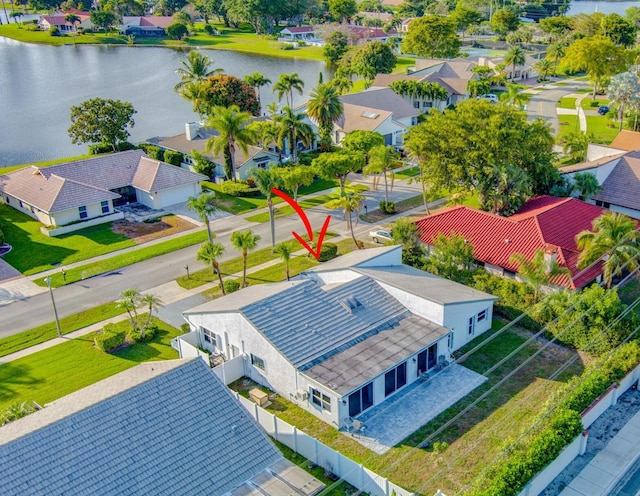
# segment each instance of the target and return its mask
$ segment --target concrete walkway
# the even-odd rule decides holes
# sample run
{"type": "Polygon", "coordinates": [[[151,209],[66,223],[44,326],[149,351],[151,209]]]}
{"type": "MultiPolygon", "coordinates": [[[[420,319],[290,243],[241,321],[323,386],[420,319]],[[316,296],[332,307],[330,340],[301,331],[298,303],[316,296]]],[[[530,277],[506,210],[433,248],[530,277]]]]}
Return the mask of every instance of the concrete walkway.
{"type": "Polygon", "coordinates": [[[608,496],[621,479],[640,457],[640,413],[637,413],[606,446],[601,452],[597,454],[572,482],[561,492],[559,496],[608,496]]]}

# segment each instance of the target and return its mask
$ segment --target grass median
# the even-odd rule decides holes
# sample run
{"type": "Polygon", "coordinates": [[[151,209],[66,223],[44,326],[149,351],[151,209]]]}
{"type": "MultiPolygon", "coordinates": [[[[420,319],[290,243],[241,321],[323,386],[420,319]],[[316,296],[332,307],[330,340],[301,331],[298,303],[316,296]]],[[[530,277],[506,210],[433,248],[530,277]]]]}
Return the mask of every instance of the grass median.
{"type": "MultiPolygon", "coordinates": [[[[207,233],[203,230],[135,250],[119,254],[116,256],[66,270],[66,283],[61,273],[56,273],[51,276],[51,283],[52,287],[59,287],[69,283],[75,282],[100,274],[106,273],[140,262],[206,241],[207,237],[207,233]]],[[[39,278],[33,282],[41,286],[47,286],[43,278],[39,278]]]]}

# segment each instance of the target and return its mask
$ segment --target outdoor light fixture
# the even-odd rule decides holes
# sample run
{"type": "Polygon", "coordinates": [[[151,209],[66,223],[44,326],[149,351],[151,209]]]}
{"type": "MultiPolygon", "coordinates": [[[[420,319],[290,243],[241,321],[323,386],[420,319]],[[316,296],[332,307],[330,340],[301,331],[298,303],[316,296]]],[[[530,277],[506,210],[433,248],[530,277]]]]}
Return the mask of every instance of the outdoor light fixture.
{"type": "Polygon", "coordinates": [[[417,361],[417,360],[414,356],[412,359],[413,363],[416,363],[417,361]]]}

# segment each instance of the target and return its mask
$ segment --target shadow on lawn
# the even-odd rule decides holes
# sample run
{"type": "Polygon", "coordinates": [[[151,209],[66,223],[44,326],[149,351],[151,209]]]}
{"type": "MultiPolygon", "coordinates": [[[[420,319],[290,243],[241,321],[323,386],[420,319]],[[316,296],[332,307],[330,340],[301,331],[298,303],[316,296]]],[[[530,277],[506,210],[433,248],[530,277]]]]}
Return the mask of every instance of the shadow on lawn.
{"type": "MultiPolygon", "coordinates": [[[[430,444],[436,441],[454,442],[479,423],[485,420],[497,410],[539,379],[545,380],[570,358],[576,355],[575,351],[552,344],[462,416],[436,436],[430,444]]],[[[399,444],[414,447],[419,446],[425,439],[433,434],[487,391],[542,347],[543,343],[533,342],[528,344],[513,357],[486,376],[490,379],[427,424],[418,429],[399,444]]],[[[527,331],[511,329],[484,346],[460,364],[478,373],[482,374],[516,349],[528,339],[527,331]]],[[[578,358],[555,382],[567,382],[571,377],[581,374],[584,370],[584,364],[578,358]]],[[[492,331],[475,339],[460,351],[467,352],[498,331],[492,331]]],[[[514,407],[520,409],[521,405],[514,407]]]]}
{"type": "Polygon", "coordinates": [[[151,342],[147,343],[135,343],[112,353],[116,357],[132,361],[139,363],[157,358],[161,355],[161,351],[157,349],[160,346],[166,346],[170,347],[170,342],[169,331],[160,328],[151,342]]]}
{"type": "Polygon", "coordinates": [[[0,364],[0,402],[10,402],[22,394],[14,390],[14,387],[23,388],[27,386],[32,386],[44,382],[40,379],[36,379],[30,375],[30,368],[24,365],[18,366],[12,363],[0,364]]]}

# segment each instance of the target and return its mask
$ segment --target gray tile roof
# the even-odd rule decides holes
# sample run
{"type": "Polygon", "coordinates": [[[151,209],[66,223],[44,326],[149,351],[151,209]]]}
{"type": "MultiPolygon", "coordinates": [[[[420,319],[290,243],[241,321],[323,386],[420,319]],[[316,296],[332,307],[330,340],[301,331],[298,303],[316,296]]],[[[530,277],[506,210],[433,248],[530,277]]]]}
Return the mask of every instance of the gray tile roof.
{"type": "Polygon", "coordinates": [[[326,355],[332,351],[355,341],[378,326],[398,316],[406,314],[407,309],[369,277],[361,277],[326,291],[313,281],[305,281],[292,288],[278,294],[253,303],[242,308],[243,315],[296,367],[303,367],[310,362],[326,355]],[[348,299],[355,297],[362,304],[354,312],[347,309],[348,299]]]}
{"type": "Polygon", "coordinates": [[[147,158],[142,150],[131,150],[108,155],[40,168],[32,166],[0,176],[0,190],[45,212],[54,212],[111,199],[120,198],[119,194],[114,193],[109,190],[131,185],[144,191],[156,191],[204,180],[205,176],[168,164],[147,158]]]}
{"type": "Polygon", "coordinates": [[[640,210],[640,196],[637,194],[640,189],[640,150],[627,153],[620,159],[603,183],[601,191],[594,195],[592,199],[636,210],[640,210]]]}
{"type": "MultiPolygon", "coordinates": [[[[401,251],[401,245],[391,245],[382,247],[363,249],[365,250],[355,250],[349,253],[323,263],[313,268],[306,270],[305,273],[325,272],[354,267],[366,263],[369,265],[379,265],[380,262],[375,263],[377,258],[393,251],[401,251]]],[[[397,259],[400,260],[400,254],[397,259]]]]}
{"type": "Polygon", "coordinates": [[[282,456],[226,388],[200,359],[143,364],[58,400],[40,411],[0,428],[0,463],[3,475],[0,479],[0,495],[41,494],[159,495],[224,494],[281,460],[282,456]]]}
{"type": "Polygon", "coordinates": [[[378,281],[385,283],[434,302],[444,305],[462,303],[473,301],[494,301],[498,299],[492,295],[406,265],[390,267],[356,267],[351,270],[370,277],[378,281]]]}
{"type": "Polygon", "coordinates": [[[414,315],[409,315],[404,318],[392,321],[379,332],[364,339],[323,361],[304,372],[308,376],[331,389],[340,395],[346,395],[367,382],[448,334],[451,330],[414,315]]]}
{"type": "Polygon", "coordinates": [[[349,104],[384,111],[391,112],[394,119],[400,119],[419,115],[420,111],[406,101],[389,88],[379,88],[341,96],[340,99],[344,104],[349,104]]]}

